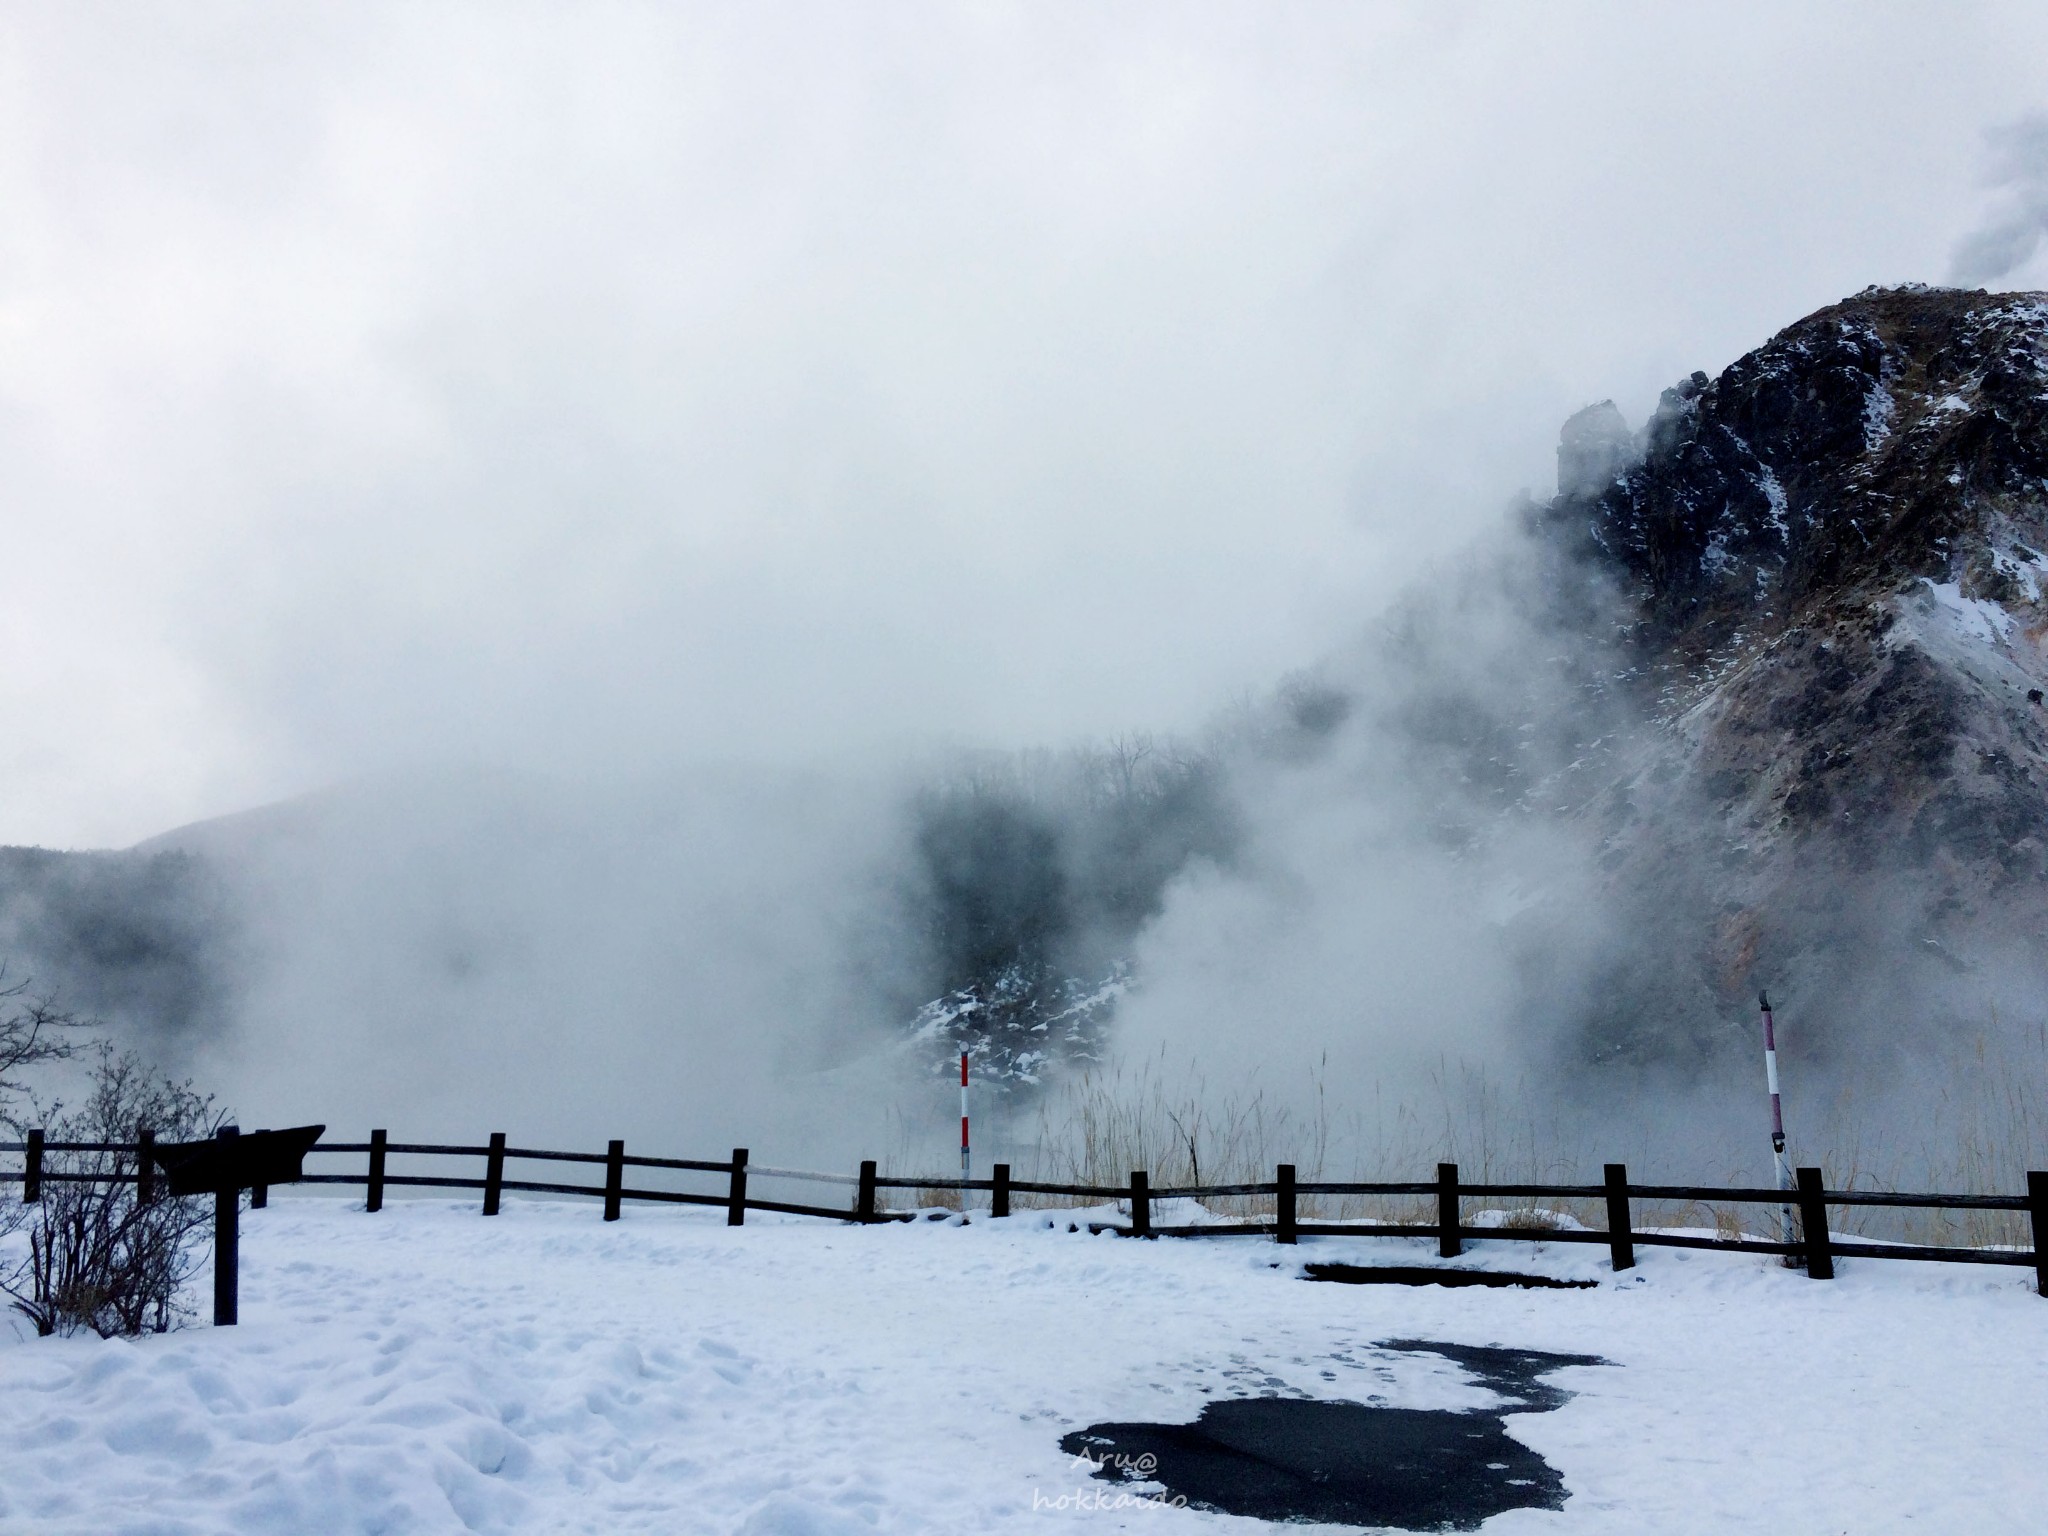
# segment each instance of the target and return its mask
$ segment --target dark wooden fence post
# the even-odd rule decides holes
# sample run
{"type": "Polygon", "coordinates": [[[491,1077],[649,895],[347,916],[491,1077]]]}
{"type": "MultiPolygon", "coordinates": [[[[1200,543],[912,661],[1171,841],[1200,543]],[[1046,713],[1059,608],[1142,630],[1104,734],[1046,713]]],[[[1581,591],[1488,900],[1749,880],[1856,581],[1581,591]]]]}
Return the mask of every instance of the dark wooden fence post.
{"type": "MultiPolygon", "coordinates": [[[[230,1187],[216,1191],[214,1269],[214,1326],[232,1326],[238,1323],[238,1229],[239,1189],[230,1187]]],[[[226,1125],[217,1130],[217,1139],[224,1142],[239,1137],[238,1126],[226,1125]]]]}
{"type": "Polygon", "coordinates": [[[1006,1163],[993,1164],[993,1182],[991,1212],[991,1218],[1004,1218],[1010,1216],[1010,1165],[1006,1163]]]}
{"type": "Polygon", "coordinates": [[[28,1130],[24,1157],[23,1204],[39,1203],[41,1195],[45,1133],[41,1128],[28,1130]]]}
{"type": "Polygon", "coordinates": [[[864,1160],[860,1165],[856,1215],[861,1222],[873,1222],[876,1218],[876,1195],[877,1165],[874,1160],[864,1160]]]}
{"type": "Polygon", "coordinates": [[[267,1208],[267,1185],[259,1184],[252,1186],[250,1204],[252,1209],[262,1209],[267,1208]]]}
{"type": "Polygon", "coordinates": [[[495,1216],[500,1214],[506,1141],[506,1133],[494,1132],[489,1136],[482,1215],[495,1216]]]}
{"type": "Polygon", "coordinates": [[[1281,1164],[1277,1166],[1276,1189],[1275,1228],[1276,1241],[1281,1244],[1295,1245],[1298,1241],[1297,1220],[1296,1165],[1281,1164]]]}
{"type": "Polygon", "coordinates": [[[613,1221],[620,1219],[621,1211],[624,1165],[624,1142],[620,1138],[609,1141],[607,1154],[604,1220],[613,1221]]]}
{"type": "Polygon", "coordinates": [[[2027,1176],[2031,1223],[2037,1281],[2037,1294],[2048,1298],[2048,1172],[2030,1171],[2027,1176]]]}
{"type": "Polygon", "coordinates": [[[1132,1236],[1147,1238],[1151,1236],[1151,1210],[1148,1172],[1135,1170],[1131,1175],[1130,1194],[1132,1236]]]}
{"type": "Polygon", "coordinates": [[[1619,1272],[1634,1267],[1635,1261],[1626,1167],[1623,1163],[1604,1164],[1608,1231],[1612,1270],[1619,1272]]]}
{"type": "Polygon", "coordinates": [[[1823,1189],[1822,1171],[1818,1168],[1802,1167],[1797,1170],[1798,1202],[1807,1273],[1813,1279],[1832,1279],[1834,1274],[1823,1189]]]}
{"type": "Polygon", "coordinates": [[[1458,1257],[1462,1251],[1458,1166],[1454,1163],[1439,1163],[1438,1168],[1438,1220],[1440,1256],[1446,1258],[1458,1257]]]}
{"type": "Polygon", "coordinates": [[[733,1152],[728,1208],[727,1224],[735,1227],[743,1225],[746,1199],[748,1150],[744,1148],[736,1148],[733,1152]]]}
{"type": "Polygon", "coordinates": [[[366,1212],[378,1212],[383,1202],[387,1144],[388,1138],[386,1129],[373,1129],[371,1133],[365,1208],[366,1212]]]}
{"type": "Polygon", "coordinates": [[[136,1201],[137,1206],[147,1206],[154,1202],[156,1195],[156,1185],[154,1169],[154,1134],[148,1127],[140,1127],[137,1132],[136,1153],[136,1180],[137,1184],[136,1201]]]}

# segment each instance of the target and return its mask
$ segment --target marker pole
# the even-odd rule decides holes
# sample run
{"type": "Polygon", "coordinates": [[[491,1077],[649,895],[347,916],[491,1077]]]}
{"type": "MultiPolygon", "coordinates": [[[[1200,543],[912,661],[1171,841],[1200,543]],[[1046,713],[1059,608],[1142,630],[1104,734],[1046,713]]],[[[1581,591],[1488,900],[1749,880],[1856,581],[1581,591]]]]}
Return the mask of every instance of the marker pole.
{"type": "Polygon", "coordinates": [[[969,1193],[967,1186],[970,1176],[969,1107],[968,1103],[969,1055],[963,1050],[960,1061],[961,1113],[961,1200],[963,1213],[967,1208],[969,1193]]]}
{"type": "MultiPolygon", "coordinates": [[[[232,1175],[224,1172],[221,1179],[227,1187],[215,1190],[214,1304],[213,1321],[215,1326],[233,1326],[238,1324],[238,1222],[240,1190],[232,1175]]],[[[219,1142],[230,1142],[239,1136],[239,1127],[224,1124],[217,1129],[216,1138],[219,1142]]]]}
{"type": "MultiPolygon", "coordinates": [[[[1777,1189],[1790,1193],[1793,1187],[1793,1176],[1785,1153],[1786,1141],[1783,1122],[1774,1032],[1773,1012],[1766,993],[1760,993],[1760,1006],[1763,1028],[1766,1071],[1772,1122],[1772,1143],[1777,1189]]],[[[1792,1206],[1788,1203],[1780,1207],[1781,1242],[1790,1243],[1794,1241],[1792,1206]]],[[[1792,1263],[1792,1256],[1787,1255],[1787,1264],[1792,1263]]]]}

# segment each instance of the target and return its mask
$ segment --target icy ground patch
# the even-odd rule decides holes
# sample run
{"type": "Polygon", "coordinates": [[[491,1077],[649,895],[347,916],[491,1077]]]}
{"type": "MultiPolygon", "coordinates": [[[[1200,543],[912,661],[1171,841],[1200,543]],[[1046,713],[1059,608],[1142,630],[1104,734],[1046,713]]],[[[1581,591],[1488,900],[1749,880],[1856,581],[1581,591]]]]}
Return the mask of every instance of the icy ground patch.
{"type": "Polygon", "coordinates": [[[878,1532],[1245,1531],[1273,1528],[1237,1517],[1111,1503],[1131,1487],[1097,1481],[1058,1448],[1063,1434],[1099,1421],[1191,1422],[1209,1401],[1268,1394],[1423,1408],[1486,1408],[1500,1399],[1451,1359],[1377,1347],[1404,1338],[1602,1356],[1613,1365],[1564,1369],[1548,1379],[1574,1395],[1553,1411],[1508,1419],[1509,1430],[1557,1471],[1569,1496],[1562,1510],[1516,1509],[1487,1522],[1487,1532],[2037,1532],[2048,1501],[2048,1307],[2023,1270],[1845,1261],[1830,1284],[1740,1256],[1643,1250],[1640,1270],[1609,1277],[1602,1250],[1485,1243],[1469,1262],[1601,1280],[1594,1290],[1541,1291],[1325,1285],[1293,1278],[1304,1259],[1433,1264],[1425,1246],[1401,1241],[1133,1241],[1012,1222],[855,1228],[768,1219],[733,1231],[698,1213],[637,1210],[607,1226],[590,1204],[515,1203],[493,1221],[462,1205],[403,1202],[375,1216],[316,1198],[283,1198],[244,1219],[242,1326],[121,1342],[0,1339],[0,1532],[189,1533],[633,1532],[857,1536],[878,1532]]]}

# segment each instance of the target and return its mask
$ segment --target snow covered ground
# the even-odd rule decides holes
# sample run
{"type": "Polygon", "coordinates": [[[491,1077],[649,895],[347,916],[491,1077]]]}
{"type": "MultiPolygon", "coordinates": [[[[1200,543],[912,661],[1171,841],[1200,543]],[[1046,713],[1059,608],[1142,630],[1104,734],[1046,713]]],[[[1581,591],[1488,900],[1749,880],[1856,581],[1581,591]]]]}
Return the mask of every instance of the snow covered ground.
{"type": "Polygon", "coordinates": [[[1600,1279],[1597,1290],[1546,1292],[1310,1284],[1294,1278],[1306,1258],[1429,1264],[1425,1246],[1396,1240],[1142,1242],[1048,1230],[1040,1220],[855,1228],[762,1217],[731,1231],[712,1213],[635,1209],[606,1226],[591,1203],[515,1203],[491,1221],[470,1205],[403,1201],[372,1217],[335,1200],[283,1197],[244,1218],[243,1326],[116,1342],[0,1338],[0,1530],[8,1533],[739,1532],[751,1536],[868,1536],[875,1532],[1252,1531],[1258,1522],[1195,1511],[1126,1505],[1057,1448],[1062,1433],[1101,1420],[1190,1421],[1210,1398],[1279,1393],[1417,1407],[1484,1406],[1491,1395],[1449,1360],[1375,1349],[1400,1337],[1597,1354],[1612,1365],[1565,1369],[1551,1379],[1577,1394],[1559,1410],[1508,1419],[1509,1430],[1559,1469],[1571,1496],[1562,1512],[1518,1510],[1489,1521],[1487,1532],[2040,1532],[2048,1505],[2048,1307],[2024,1270],[1846,1261],[1832,1284],[1739,1256],[1643,1250],[1638,1271],[1610,1277],[1602,1249],[1481,1243],[1468,1263],[1600,1279]]]}

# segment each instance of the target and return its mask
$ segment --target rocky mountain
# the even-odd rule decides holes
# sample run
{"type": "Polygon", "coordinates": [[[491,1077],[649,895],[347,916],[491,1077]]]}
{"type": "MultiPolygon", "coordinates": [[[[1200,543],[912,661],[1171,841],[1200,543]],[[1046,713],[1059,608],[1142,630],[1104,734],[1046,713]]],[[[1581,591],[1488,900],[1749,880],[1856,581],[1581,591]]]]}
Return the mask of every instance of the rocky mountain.
{"type": "MultiPolygon", "coordinates": [[[[1604,989],[1614,1005],[1588,1022],[1597,1050],[1640,1051],[1676,1018],[1702,1030],[1765,980],[1795,988],[1848,1039],[1860,1014],[1961,1026],[2036,982],[2048,911],[2048,296],[1911,288],[1867,291],[1797,322],[1711,379],[1699,372],[1665,392],[1651,419],[1632,432],[1610,402],[1585,409],[1563,428],[1557,496],[1529,521],[1566,570],[1606,590],[1613,679],[1647,723],[1572,811],[1599,835],[1608,901],[1654,939],[1604,989]]],[[[1558,610],[1580,620],[1595,607],[1566,581],[1558,610]]]]}

